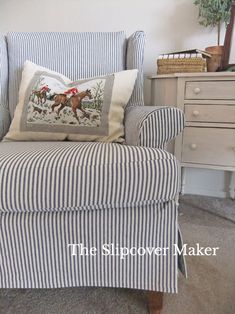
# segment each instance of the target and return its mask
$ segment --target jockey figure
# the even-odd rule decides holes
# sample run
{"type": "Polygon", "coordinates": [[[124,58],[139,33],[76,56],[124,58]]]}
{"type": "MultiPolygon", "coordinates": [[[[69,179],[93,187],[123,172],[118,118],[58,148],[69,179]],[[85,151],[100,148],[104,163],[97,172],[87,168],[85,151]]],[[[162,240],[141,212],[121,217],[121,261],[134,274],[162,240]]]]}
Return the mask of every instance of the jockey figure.
{"type": "Polygon", "coordinates": [[[69,89],[63,93],[66,95],[70,94],[74,95],[73,96],[77,94],[78,94],[78,90],[75,86],[74,88],[69,89]]]}
{"type": "Polygon", "coordinates": [[[48,92],[49,90],[49,89],[48,85],[46,85],[44,86],[40,89],[41,94],[43,92],[48,92]]]}

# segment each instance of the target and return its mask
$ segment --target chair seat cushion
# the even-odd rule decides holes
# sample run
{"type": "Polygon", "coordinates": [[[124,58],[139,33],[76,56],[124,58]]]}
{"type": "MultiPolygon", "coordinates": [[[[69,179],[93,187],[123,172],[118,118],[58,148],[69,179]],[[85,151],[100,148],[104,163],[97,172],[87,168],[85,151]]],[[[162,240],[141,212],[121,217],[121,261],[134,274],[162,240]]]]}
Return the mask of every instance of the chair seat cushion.
{"type": "Polygon", "coordinates": [[[0,211],[4,212],[77,210],[82,209],[103,209],[146,205],[173,200],[178,191],[178,163],[174,156],[164,150],[116,144],[99,143],[43,142],[1,142],[0,147],[0,211]]]}

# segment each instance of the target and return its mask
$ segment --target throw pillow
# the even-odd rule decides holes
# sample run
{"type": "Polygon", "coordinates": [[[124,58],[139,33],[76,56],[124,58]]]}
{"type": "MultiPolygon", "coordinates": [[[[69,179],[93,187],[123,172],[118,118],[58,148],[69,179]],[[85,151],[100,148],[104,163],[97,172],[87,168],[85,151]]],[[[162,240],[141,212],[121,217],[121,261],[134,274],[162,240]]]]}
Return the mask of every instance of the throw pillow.
{"type": "Polygon", "coordinates": [[[120,143],[124,141],[124,127],[123,123],[125,107],[132,94],[138,70],[129,70],[120,72],[105,76],[80,80],[73,82],[65,76],[37,65],[29,61],[25,61],[19,93],[19,99],[9,131],[3,140],[8,141],[59,141],[63,140],[80,141],[95,141],[116,142],[120,143]]]}

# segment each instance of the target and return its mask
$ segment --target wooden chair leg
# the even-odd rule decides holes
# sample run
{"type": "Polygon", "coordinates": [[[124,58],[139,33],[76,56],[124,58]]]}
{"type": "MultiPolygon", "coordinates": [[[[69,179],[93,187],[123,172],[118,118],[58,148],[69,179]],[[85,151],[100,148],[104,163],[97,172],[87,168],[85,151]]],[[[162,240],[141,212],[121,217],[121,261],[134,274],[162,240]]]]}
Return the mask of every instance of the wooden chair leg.
{"type": "Polygon", "coordinates": [[[163,307],[163,294],[162,292],[148,291],[147,294],[147,299],[149,311],[149,314],[160,314],[163,307]]]}

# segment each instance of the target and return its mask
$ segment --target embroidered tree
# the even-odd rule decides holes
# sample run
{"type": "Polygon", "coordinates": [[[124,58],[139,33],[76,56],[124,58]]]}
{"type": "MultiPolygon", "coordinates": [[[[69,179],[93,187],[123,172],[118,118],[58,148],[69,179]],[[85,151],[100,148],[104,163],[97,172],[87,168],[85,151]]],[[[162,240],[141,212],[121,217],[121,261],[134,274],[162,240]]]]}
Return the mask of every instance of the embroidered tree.
{"type": "Polygon", "coordinates": [[[92,88],[93,100],[94,98],[93,105],[94,109],[99,110],[101,110],[102,102],[103,104],[104,90],[103,81],[98,81],[100,82],[97,82],[96,86],[92,88]]]}
{"type": "Polygon", "coordinates": [[[217,27],[217,41],[218,47],[220,44],[221,24],[223,23],[227,24],[229,22],[230,16],[230,10],[231,6],[234,2],[234,0],[194,0],[194,4],[198,6],[199,8],[199,23],[204,26],[208,27],[209,26],[213,27],[217,27]]]}

